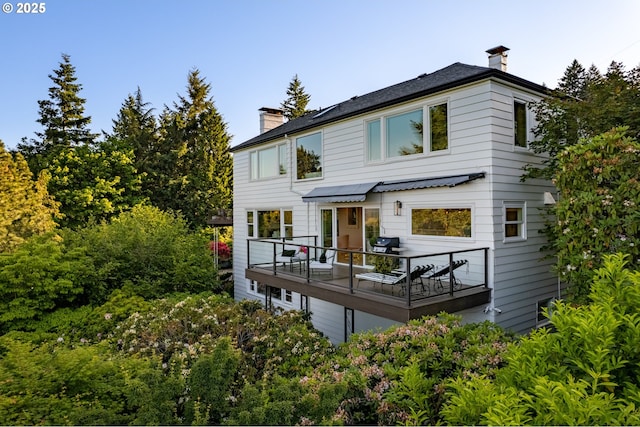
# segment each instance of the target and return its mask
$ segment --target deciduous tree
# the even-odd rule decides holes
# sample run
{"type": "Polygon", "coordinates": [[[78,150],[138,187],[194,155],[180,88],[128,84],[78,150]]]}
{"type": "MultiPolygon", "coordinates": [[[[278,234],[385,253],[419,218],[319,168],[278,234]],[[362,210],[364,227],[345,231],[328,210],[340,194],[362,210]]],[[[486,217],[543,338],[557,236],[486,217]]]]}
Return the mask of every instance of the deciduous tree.
{"type": "Polygon", "coordinates": [[[59,214],[58,205],[49,195],[47,188],[49,174],[45,171],[41,172],[37,180],[33,180],[31,172],[26,161],[20,153],[13,155],[5,150],[4,144],[0,140],[0,252],[10,251],[25,241],[30,236],[47,232],[55,228],[54,218],[59,214]]]}

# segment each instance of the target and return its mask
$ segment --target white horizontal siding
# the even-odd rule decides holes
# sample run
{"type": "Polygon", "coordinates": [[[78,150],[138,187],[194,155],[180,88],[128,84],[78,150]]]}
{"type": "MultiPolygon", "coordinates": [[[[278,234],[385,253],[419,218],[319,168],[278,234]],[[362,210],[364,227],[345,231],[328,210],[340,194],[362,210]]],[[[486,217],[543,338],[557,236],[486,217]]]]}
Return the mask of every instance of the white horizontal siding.
{"type": "MultiPolygon", "coordinates": [[[[323,177],[317,180],[299,181],[292,179],[295,169],[290,157],[287,176],[256,182],[249,181],[249,151],[234,152],[234,273],[237,299],[249,296],[243,270],[246,266],[246,209],[294,209],[294,235],[319,235],[319,204],[302,202],[301,196],[318,187],[399,179],[442,176],[474,172],[486,172],[486,177],[452,188],[437,188],[370,195],[362,206],[376,207],[381,209],[381,234],[400,237],[402,245],[414,252],[434,252],[483,247],[489,247],[489,285],[494,289],[493,304],[502,310],[502,314],[488,313],[501,325],[522,331],[535,325],[535,302],[555,290],[555,281],[550,271],[551,261],[541,262],[539,249],[544,240],[537,232],[544,226],[537,209],[543,208],[543,192],[554,190],[550,184],[537,180],[521,183],[522,167],[529,163],[540,163],[540,157],[513,147],[513,88],[503,84],[487,81],[452,90],[438,95],[323,126],[323,177]],[[445,152],[408,156],[375,164],[365,162],[366,122],[386,114],[394,114],[445,101],[449,103],[449,149],[445,152]],[[442,239],[410,236],[410,208],[469,206],[473,209],[473,235],[471,239],[442,239]],[[523,201],[527,203],[528,238],[525,242],[503,243],[502,207],[504,201],[523,201]],[[403,203],[402,216],[393,216],[393,204],[397,199],[403,203]]],[[[314,325],[327,334],[332,341],[342,340],[344,333],[344,307],[313,299],[310,303],[314,325]]],[[[482,261],[471,253],[469,280],[475,280],[479,272],[474,270],[482,261]]],[[[383,323],[375,318],[357,314],[355,325],[383,323]]],[[[295,136],[291,136],[287,141],[290,156],[295,146],[295,136]]],[[[530,96],[525,92],[516,92],[519,98],[530,96]]],[[[351,206],[355,204],[332,204],[331,207],[351,206]]]]}

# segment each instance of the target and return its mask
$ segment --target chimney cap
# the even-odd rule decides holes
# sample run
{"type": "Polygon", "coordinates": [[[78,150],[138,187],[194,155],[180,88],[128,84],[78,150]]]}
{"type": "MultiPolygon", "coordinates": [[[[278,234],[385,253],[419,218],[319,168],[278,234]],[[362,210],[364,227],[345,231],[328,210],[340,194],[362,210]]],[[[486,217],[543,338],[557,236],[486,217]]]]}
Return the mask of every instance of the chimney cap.
{"type": "Polygon", "coordinates": [[[510,49],[502,45],[500,45],[493,48],[486,50],[487,53],[491,55],[502,54],[510,50],[510,49]]]}
{"type": "Polygon", "coordinates": [[[283,110],[275,108],[267,107],[263,107],[258,110],[260,111],[272,114],[281,115],[284,113],[283,110]]]}

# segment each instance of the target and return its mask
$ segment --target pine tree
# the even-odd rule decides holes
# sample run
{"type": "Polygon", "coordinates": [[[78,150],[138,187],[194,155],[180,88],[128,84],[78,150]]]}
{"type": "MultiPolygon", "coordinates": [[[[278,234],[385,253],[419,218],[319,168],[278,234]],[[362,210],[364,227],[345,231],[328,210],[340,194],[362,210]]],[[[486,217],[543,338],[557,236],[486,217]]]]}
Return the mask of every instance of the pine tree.
{"type": "Polygon", "coordinates": [[[35,182],[26,161],[19,152],[13,156],[5,150],[4,144],[0,140],[0,252],[10,251],[22,243],[32,235],[41,234],[55,228],[54,217],[58,215],[58,205],[49,195],[47,191],[48,172],[43,171],[35,182]]]}
{"type": "Polygon", "coordinates": [[[232,158],[229,150],[230,138],[227,132],[227,126],[218,112],[210,95],[211,86],[201,78],[197,69],[189,73],[188,79],[187,96],[179,96],[179,101],[174,104],[173,109],[165,109],[161,118],[161,130],[159,171],[166,179],[166,192],[158,204],[161,208],[180,211],[193,227],[200,227],[207,223],[205,221],[221,209],[229,209],[232,204],[232,158]]]}
{"type": "Polygon", "coordinates": [[[158,188],[157,183],[158,141],[159,137],[157,121],[153,114],[153,109],[149,107],[149,103],[144,102],[140,88],[138,88],[134,95],[130,94],[124,101],[116,119],[113,120],[113,127],[110,137],[126,150],[133,150],[133,164],[142,179],[142,193],[151,198],[154,191],[158,188]]]}
{"type": "Polygon", "coordinates": [[[538,123],[534,131],[537,138],[530,145],[535,152],[548,154],[548,159],[541,165],[527,165],[522,179],[537,178],[551,179],[558,170],[557,156],[566,148],[578,144],[581,139],[594,137],[615,127],[629,126],[628,135],[636,139],[640,138],[640,66],[628,73],[620,63],[612,62],[606,74],[602,75],[596,67],[592,66],[586,71],[575,59],[567,69],[554,94],[533,105],[533,109],[538,123]]]}
{"type": "Polygon", "coordinates": [[[75,68],[71,63],[69,55],[63,54],[59,67],[49,77],[55,85],[48,89],[49,99],[38,101],[40,118],[36,121],[43,126],[43,132],[36,132],[37,139],[32,139],[29,145],[24,139],[22,144],[18,144],[18,149],[25,155],[34,174],[38,174],[42,170],[48,166],[50,158],[55,155],[61,149],[68,147],[90,144],[95,140],[96,135],[91,133],[87,127],[91,121],[91,117],[84,114],[86,100],[78,96],[83,86],[76,81],[75,68]]]}
{"type": "Polygon", "coordinates": [[[286,93],[288,97],[281,105],[285,117],[289,120],[300,117],[309,112],[306,108],[310,100],[310,95],[306,93],[304,87],[296,74],[290,83],[286,93]]]}

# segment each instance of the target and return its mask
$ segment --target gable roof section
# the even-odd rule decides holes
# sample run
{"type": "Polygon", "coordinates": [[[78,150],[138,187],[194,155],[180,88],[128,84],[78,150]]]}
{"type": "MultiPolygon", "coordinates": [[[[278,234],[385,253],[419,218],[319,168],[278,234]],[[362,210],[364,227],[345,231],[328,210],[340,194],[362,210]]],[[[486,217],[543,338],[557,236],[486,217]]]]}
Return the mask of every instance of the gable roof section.
{"type": "Polygon", "coordinates": [[[285,123],[269,131],[257,136],[231,148],[232,152],[244,149],[277,139],[281,138],[288,134],[298,133],[340,120],[446,90],[485,79],[496,78],[544,94],[548,92],[546,88],[502,71],[491,68],[463,64],[458,62],[429,74],[423,74],[413,79],[360,96],[356,96],[346,101],[336,104],[324,109],[313,111],[303,116],[285,123]]]}

